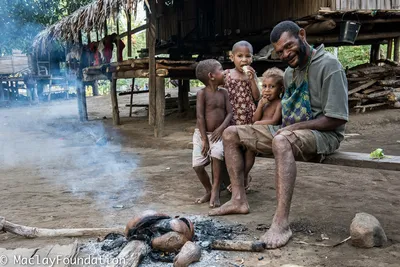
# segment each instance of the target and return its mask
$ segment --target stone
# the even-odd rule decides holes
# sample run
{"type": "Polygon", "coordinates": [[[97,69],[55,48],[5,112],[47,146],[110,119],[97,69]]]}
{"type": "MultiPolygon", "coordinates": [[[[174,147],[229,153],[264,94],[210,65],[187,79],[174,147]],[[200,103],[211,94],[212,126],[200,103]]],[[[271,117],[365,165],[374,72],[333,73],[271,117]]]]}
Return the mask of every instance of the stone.
{"type": "Polygon", "coordinates": [[[378,247],[382,246],[387,242],[387,238],[385,233],[379,221],[373,216],[367,213],[357,213],[353,219],[350,228],[351,242],[353,246],[363,248],[367,248],[378,247]]]}
{"type": "Polygon", "coordinates": [[[192,241],[187,241],[181,249],[181,251],[175,257],[173,263],[173,267],[188,267],[191,263],[199,261],[201,257],[201,247],[195,243],[191,242],[192,241]]]}

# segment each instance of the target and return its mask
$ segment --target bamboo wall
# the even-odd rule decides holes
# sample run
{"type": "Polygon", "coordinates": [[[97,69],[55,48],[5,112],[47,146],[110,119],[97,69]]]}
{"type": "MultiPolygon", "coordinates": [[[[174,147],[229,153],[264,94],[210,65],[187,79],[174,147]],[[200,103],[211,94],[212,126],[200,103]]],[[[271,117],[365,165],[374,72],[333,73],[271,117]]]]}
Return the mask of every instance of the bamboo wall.
{"type": "Polygon", "coordinates": [[[400,9],[400,0],[334,0],[332,4],[333,9],[340,10],[362,9],[387,9],[385,10],[394,9],[400,9]]]}

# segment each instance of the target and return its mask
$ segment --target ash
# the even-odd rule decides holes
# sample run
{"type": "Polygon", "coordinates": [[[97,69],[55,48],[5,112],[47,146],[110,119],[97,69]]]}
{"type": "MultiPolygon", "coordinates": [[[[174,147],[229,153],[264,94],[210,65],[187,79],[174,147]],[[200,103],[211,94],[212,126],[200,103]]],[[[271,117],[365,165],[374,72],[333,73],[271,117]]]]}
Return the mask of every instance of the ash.
{"type": "MultiPolygon", "coordinates": [[[[216,240],[248,239],[247,228],[240,224],[227,224],[214,219],[207,219],[197,216],[188,216],[187,218],[193,222],[195,227],[195,235],[192,241],[196,243],[202,248],[202,256],[200,262],[191,264],[191,266],[204,267],[220,266],[217,262],[225,257],[222,251],[211,250],[211,243],[216,240]]],[[[101,258],[104,262],[108,259],[110,261],[118,255],[127,243],[126,237],[118,234],[109,234],[100,242],[90,242],[81,246],[79,258],[87,256],[101,258]]],[[[140,265],[142,267],[163,267],[170,266],[176,253],[164,253],[157,251],[152,251],[143,259],[140,265]]],[[[81,267],[90,267],[88,266],[78,266],[81,267]]]]}

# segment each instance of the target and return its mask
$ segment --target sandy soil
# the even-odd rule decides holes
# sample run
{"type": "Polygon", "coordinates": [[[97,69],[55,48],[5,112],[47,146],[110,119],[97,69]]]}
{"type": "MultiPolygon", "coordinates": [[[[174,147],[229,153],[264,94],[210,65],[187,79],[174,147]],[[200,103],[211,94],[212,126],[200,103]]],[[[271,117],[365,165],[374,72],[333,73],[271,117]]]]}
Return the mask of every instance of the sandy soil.
{"type": "MultiPolygon", "coordinates": [[[[146,118],[140,116],[146,113],[144,109],[136,109],[134,118],[128,118],[129,109],[125,105],[129,100],[129,96],[119,97],[122,126],[112,127],[110,99],[106,96],[88,98],[89,122],[81,124],[77,119],[77,100],[59,101],[32,106],[0,108],[0,147],[2,151],[0,158],[0,190],[1,216],[12,222],[33,226],[53,228],[64,227],[108,227],[124,225],[135,212],[147,209],[156,209],[173,215],[208,216],[208,205],[193,205],[193,200],[202,194],[203,190],[191,167],[190,141],[195,122],[193,115],[181,116],[175,113],[166,117],[166,137],[156,140],[146,118]],[[97,146],[94,142],[103,135],[109,139],[106,146],[97,146]]],[[[295,232],[293,240],[284,248],[262,253],[245,253],[223,252],[214,261],[213,266],[231,266],[239,260],[244,259],[244,266],[278,266],[289,263],[310,266],[400,266],[400,231],[398,227],[400,199],[399,195],[400,183],[398,172],[303,163],[298,163],[298,177],[292,207],[291,219],[295,232]],[[376,216],[381,222],[389,239],[388,245],[383,248],[358,249],[346,244],[333,248],[299,244],[299,240],[315,244],[322,234],[330,238],[323,243],[334,243],[347,237],[351,220],[357,212],[367,212],[376,216]]],[[[400,118],[398,110],[384,110],[363,114],[353,114],[346,132],[360,134],[347,138],[343,143],[341,149],[346,151],[369,152],[379,147],[383,148],[386,154],[400,155],[400,118]]],[[[250,215],[218,217],[224,223],[240,223],[246,226],[249,238],[257,239],[271,222],[275,206],[275,194],[273,178],[274,164],[270,159],[258,158],[251,173],[253,177],[252,188],[248,196],[251,208],[250,215]]],[[[5,248],[36,247],[52,243],[70,244],[74,239],[26,239],[3,233],[0,237],[0,246],[5,248]]],[[[135,97],[135,103],[145,101],[146,95],[135,97]]],[[[223,191],[222,202],[229,200],[229,194],[223,191]]],[[[195,264],[195,266],[211,266],[209,262],[195,264]]],[[[173,97],[177,90],[170,90],[173,97]]],[[[209,255],[204,251],[203,258],[209,255]]]]}

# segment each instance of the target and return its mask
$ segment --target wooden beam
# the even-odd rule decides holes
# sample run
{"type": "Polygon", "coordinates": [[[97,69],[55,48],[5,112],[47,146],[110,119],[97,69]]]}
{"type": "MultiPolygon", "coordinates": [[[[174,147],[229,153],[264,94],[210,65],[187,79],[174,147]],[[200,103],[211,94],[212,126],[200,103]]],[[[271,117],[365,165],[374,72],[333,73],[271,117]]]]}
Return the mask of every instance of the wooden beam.
{"type": "Polygon", "coordinates": [[[156,64],[155,53],[156,33],[156,29],[155,25],[156,21],[156,14],[155,1],[150,1],[150,9],[152,13],[147,12],[147,16],[149,24],[148,32],[147,37],[148,37],[147,44],[149,52],[149,110],[149,125],[155,125],[156,105],[156,64]]]}
{"type": "Polygon", "coordinates": [[[187,112],[189,109],[189,98],[188,94],[190,90],[190,80],[179,80],[178,91],[178,104],[179,112],[187,112]]]}
{"type": "Polygon", "coordinates": [[[305,27],[304,28],[306,32],[308,35],[315,34],[332,30],[332,29],[336,28],[336,22],[332,20],[327,20],[325,21],[319,22],[308,25],[305,27]]]}
{"type": "MultiPolygon", "coordinates": [[[[134,29],[132,29],[130,35],[131,33],[131,35],[147,29],[149,25],[150,24],[146,24],[142,25],[134,29]]],[[[121,34],[120,33],[120,38],[122,38],[126,36],[128,36],[128,32],[129,31],[125,32],[121,34]]]]}
{"type": "Polygon", "coordinates": [[[400,41],[400,37],[398,37],[394,39],[394,60],[395,62],[399,62],[399,49],[400,41]]]}
{"type": "Polygon", "coordinates": [[[165,78],[163,77],[157,77],[156,80],[156,109],[155,122],[154,133],[155,137],[163,137],[164,135],[164,127],[165,107],[165,78]]]}
{"type": "Polygon", "coordinates": [[[130,99],[130,106],[129,117],[132,117],[132,110],[133,96],[135,85],[135,78],[132,78],[131,92],[130,99]]]}
{"type": "MultiPolygon", "coordinates": [[[[400,32],[380,32],[378,33],[359,34],[357,37],[356,42],[361,41],[366,41],[379,39],[383,39],[394,38],[400,36],[400,32]]],[[[307,42],[312,43],[310,44],[319,43],[337,43],[338,41],[338,36],[339,35],[335,34],[334,35],[316,36],[307,36],[307,42]]]]}
{"type": "Polygon", "coordinates": [[[92,92],[93,96],[98,96],[99,94],[98,86],[98,82],[96,79],[94,82],[93,80],[92,87],[92,92]]]}
{"type": "Polygon", "coordinates": [[[390,60],[391,60],[392,56],[393,44],[393,39],[389,39],[388,41],[387,50],[387,56],[386,58],[390,60]]]}
{"type": "Polygon", "coordinates": [[[120,125],[120,121],[118,104],[116,86],[117,88],[117,79],[113,77],[110,84],[110,90],[112,106],[113,120],[113,124],[116,125],[120,125]]]}
{"type": "Polygon", "coordinates": [[[127,45],[128,51],[127,53],[128,57],[132,57],[132,46],[131,35],[131,31],[132,17],[130,12],[127,16],[127,45]]]}

